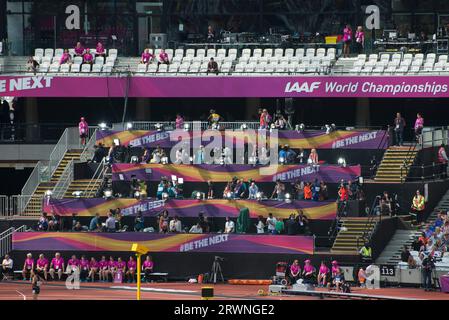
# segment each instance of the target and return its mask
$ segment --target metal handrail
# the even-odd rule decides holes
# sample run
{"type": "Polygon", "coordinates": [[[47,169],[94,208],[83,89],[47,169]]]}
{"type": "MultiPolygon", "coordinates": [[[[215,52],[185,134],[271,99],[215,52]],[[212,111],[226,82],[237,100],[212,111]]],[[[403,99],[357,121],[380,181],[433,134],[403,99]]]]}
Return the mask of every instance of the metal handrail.
{"type": "MultiPolygon", "coordinates": [[[[375,214],[374,215],[374,210],[376,206],[377,201],[380,200],[380,196],[376,196],[374,200],[370,209],[368,220],[366,221],[363,232],[361,236],[357,237],[357,251],[359,250],[360,246],[360,240],[365,240],[370,239],[373,233],[369,234],[370,233],[370,229],[369,227],[376,219],[377,218],[375,214]]],[[[379,215],[380,219],[379,220],[381,221],[382,214],[379,215]]],[[[373,230],[377,227],[377,222],[376,224],[373,230]]]]}
{"type": "Polygon", "coordinates": [[[70,161],[65,168],[53,190],[53,194],[52,196],[57,199],[62,199],[70,185],[73,180],[74,174],[74,160],[70,160],[70,161]]]}
{"type": "Polygon", "coordinates": [[[88,142],[85,146],[80,156],[80,161],[82,162],[86,162],[92,159],[92,158],[94,154],[93,147],[95,146],[96,142],[96,135],[97,129],[95,129],[91,134],[88,142]]]}
{"type": "Polygon", "coordinates": [[[415,141],[415,142],[412,146],[407,152],[406,156],[400,169],[401,175],[401,182],[404,183],[406,179],[407,178],[403,176],[403,169],[407,169],[407,175],[408,173],[408,167],[407,162],[408,164],[411,159],[412,161],[412,157],[416,157],[416,155],[414,155],[414,150],[415,152],[417,145],[418,147],[418,141],[415,141]]]}
{"type": "Polygon", "coordinates": [[[94,174],[86,187],[83,191],[84,196],[88,196],[94,190],[94,186],[96,186],[100,180],[103,180],[108,167],[103,159],[101,163],[98,166],[94,174]]]}
{"type": "Polygon", "coordinates": [[[16,229],[17,228],[12,227],[8,229],[1,233],[0,234],[0,257],[2,257],[12,251],[12,246],[13,242],[12,241],[12,237],[15,232],[22,232],[26,231],[26,225],[22,225],[22,226],[16,229]]]}

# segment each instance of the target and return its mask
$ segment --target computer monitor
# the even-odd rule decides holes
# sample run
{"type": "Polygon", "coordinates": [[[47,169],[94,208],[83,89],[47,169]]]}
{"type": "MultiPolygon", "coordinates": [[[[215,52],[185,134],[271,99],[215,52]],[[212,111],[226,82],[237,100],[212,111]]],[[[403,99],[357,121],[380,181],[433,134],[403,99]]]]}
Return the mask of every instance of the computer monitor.
{"type": "Polygon", "coordinates": [[[397,32],[389,32],[388,37],[390,40],[394,40],[397,39],[397,32]]]}
{"type": "Polygon", "coordinates": [[[416,39],[416,34],[414,33],[409,33],[408,36],[408,40],[413,41],[416,39]]]}

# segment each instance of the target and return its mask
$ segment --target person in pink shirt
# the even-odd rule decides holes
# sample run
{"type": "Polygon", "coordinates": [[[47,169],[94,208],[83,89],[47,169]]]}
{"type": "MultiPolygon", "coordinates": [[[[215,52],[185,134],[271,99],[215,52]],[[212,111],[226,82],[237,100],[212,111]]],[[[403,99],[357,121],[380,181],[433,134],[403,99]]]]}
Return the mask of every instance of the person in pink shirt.
{"type": "Polygon", "coordinates": [[[33,275],[34,265],[34,260],[31,253],[28,253],[26,256],[25,262],[24,263],[22,272],[23,278],[24,281],[28,280],[29,278],[30,280],[33,275]]]}
{"type": "Polygon", "coordinates": [[[358,54],[362,54],[364,49],[365,35],[362,26],[358,26],[356,31],[355,38],[357,48],[357,52],[358,54]]]}
{"type": "Polygon", "coordinates": [[[49,272],[52,279],[52,280],[56,280],[54,276],[55,272],[58,274],[58,279],[61,281],[64,268],[65,265],[64,260],[61,256],[59,252],[57,252],[56,254],[55,252],[55,257],[51,260],[49,272]]]}
{"type": "Polygon", "coordinates": [[[349,57],[350,51],[350,46],[352,42],[352,30],[349,24],[347,24],[344,29],[343,32],[343,37],[344,47],[343,49],[344,57],[349,57]]]}
{"type": "Polygon", "coordinates": [[[86,52],[83,56],[83,64],[88,64],[92,65],[93,63],[93,55],[91,53],[89,47],[87,50],[86,48],[86,52]]]}
{"type": "Polygon", "coordinates": [[[159,60],[158,64],[169,64],[169,57],[167,53],[166,53],[164,49],[162,49],[159,55],[159,60]]]}
{"type": "Polygon", "coordinates": [[[128,262],[127,261],[127,266],[128,270],[126,274],[129,283],[134,282],[135,282],[136,266],[137,266],[136,262],[133,257],[134,256],[130,256],[128,262]]]}
{"type": "Polygon", "coordinates": [[[48,265],[48,261],[44,256],[43,254],[40,254],[38,259],[36,263],[36,273],[47,281],[48,276],[47,275],[48,265]]]}
{"type": "Polygon", "coordinates": [[[95,57],[102,56],[100,57],[104,57],[106,56],[105,49],[102,43],[100,42],[98,42],[95,50],[95,57]]]}
{"type": "Polygon", "coordinates": [[[85,51],[84,47],[82,46],[80,42],[77,42],[77,43],[74,49],[75,53],[76,56],[80,56],[82,57],[84,55],[85,51]]]}
{"type": "Polygon", "coordinates": [[[93,282],[95,281],[95,274],[98,273],[99,265],[99,261],[98,263],[94,257],[91,257],[91,259],[89,262],[89,271],[88,278],[90,278],[92,283],[93,282]]]}
{"type": "Polygon", "coordinates": [[[99,278],[100,282],[106,282],[108,279],[108,261],[107,261],[105,256],[102,256],[101,260],[98,262],[99,274],[99,278]]]}
{"type": "Polygon", "coordinates": [[[184,118],[179,113],[176,115],[175,124],[176,129],[183,129],[184,122],[184,118]]]}
{"type": "Polygon", "coordinates": [[[59,62],[60,64],[60,65],[68,63],[71,63],[72,59],[71,55],[69,54],[68,49],[65,49],[61,57],[59,62]]]}
{"type": "Polygon", "coordinates": [[[154,267],[154,263],[152,260],[151,256],[148,255],[142,265],[142,270],[144,273],[146,282],[148,282],[150,281],[151,273],[153,273],[154,267]]]}
{"type": "Polygon", "coordinates": [[[113,282],[113,280],[117,271],[117,263],[111,255],[108,262],[108,271],[107,269],[108,275],[112,276],[111,277],[113,282]]]}
{"type": "Polygon", "coordinates": [[[290,267],[290,272],[289,276],[290,282],[291,284],[295,284],[300,277],[301,272],[301,268],[299,264],[299,261],[296,259],[290,267]]]}
{"type": "Polygon", "coordinates": [[[318,287],[324,287],[326,286],[329,272],[329,268],[326,265],[324,261],[322,261],[318,272],[317,283],[318,283],[318,287]]]}
{"type": "Polygon", "coordinates": [[[89,262],[84,255],[82,255],[80,261],[79,259],[80,276],[80,280],[83,282],[85,282],[89,274],[90,269],[90,265],[89,262]]]}
{"type": "Polygon", "coordinates": [[[79,134],[82,147],[83,146],[85,146],[88,135],[88,124],[83,116],[80,118],[79,127],[79,134]]]}
{"type": "Polygon", "coordinates": [[[146,49],[145,49],[141,56],[141,63],[144,64],[148,64],[152,62],[154,58],[154,55],[150,53],[148,48],[146,49]]]}
{"type": "Polygon", "coordinates": [[[418,114],[417,112],[417,119],[416,117],[414,128],[416,139],[417,142],[420,142],[424,123],[424,119],[419,112],[418,114]]]}
{"type": "Polygon", "coordinates": [[[303,267],[302,276],[305,284],[306,283],[313,283],[313,281],[315,270],[314,266],[311,264],[311,260],[307,259],[306,261],[305,259],[304,269],[303,267]]]}
{"type": "Polygon", "coordinates": [[[71,259],[68,260],[67,265],[66,273],[70,274],[74,272],[79,268],[80,263],[76,256],[77,255],[72,255],[71,259]]]}

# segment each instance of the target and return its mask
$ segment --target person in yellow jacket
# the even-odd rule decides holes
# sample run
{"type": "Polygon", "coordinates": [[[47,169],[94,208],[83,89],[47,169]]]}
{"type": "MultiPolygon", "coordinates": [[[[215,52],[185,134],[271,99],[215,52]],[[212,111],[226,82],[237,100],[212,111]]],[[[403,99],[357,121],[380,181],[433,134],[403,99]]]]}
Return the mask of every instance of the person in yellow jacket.
{"type": "Polygon", "coordinates": [[[371,262],[372,260],[372,250],[370,246],[369,247],[369,243],[365,243],[363,247],[361,248],[359,252],[362,260],[364,262],[371,262]]]}
{"type": "Polygon", "coordinates": [[[423,195],[421,195],[419,190],[417,190],[415,195],[412,201],[411,210],[411,214],[416,216],[416,222],[419,224],[424,222],[425,217],[424,213],[425,207],[425,199],[423,195]]]}

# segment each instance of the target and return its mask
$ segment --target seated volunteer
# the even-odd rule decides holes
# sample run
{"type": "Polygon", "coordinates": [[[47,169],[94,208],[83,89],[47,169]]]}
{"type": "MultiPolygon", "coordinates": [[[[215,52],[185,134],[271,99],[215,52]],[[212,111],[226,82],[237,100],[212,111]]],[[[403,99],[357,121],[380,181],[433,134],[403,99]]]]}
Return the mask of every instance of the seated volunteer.
{"type": "Polygon", "coordinates": [[[299,261],[296,259],[290,267],[289,275],[288,276],[289,279],[291,284],[295,284],[300,278],[301,274],[301,268],[299,264],[299,261]]]}
{"type": "Polygon", "coordinates": [[[137,264],[133,256],[130,256],[128,261],[127,264],[128,271],[126,273],[128,282],[131,283],[131,282],[135,282],[135,277],[137,264]]]}
{"type": "Polygon", "coordinates": [[[25,262],[24,263],[22,272],[23,278],[24,281],[32,278],[33,274],[34,267],[35,265],[34,260],[31,253],[28,253],[26,256],[25,262]]]}
{"type": "Polygon", "coordinates": [[[146,282],[150,282],[150,274],[153,273],[154,267],[154,263],[152,260],[151,256],[148,255],[142,265],[142,270],[144,273],[145,280],[146,282]]]}
{"type": "Polygon", "coordinates": [[[44,254],[40,254],[38,259],[36,263],[36,267],[35,271],[38,275],[42,277],[47,281],[48,277],[48,261],[44,256],[44,254]]]}
{"type": "Polygon", "coordinates": [[[55,252],[55,257],[51,260],[49,272],[52,279],[53,280],[55,280],[54,273],[55,275],[55,271],[58,275],[58,279],[61,280],[62,280],[62,276],[64,268],[65,262],[64,264],[64,259],[61,257],[59,252],[57,252],[56,254],[55,252]]]}
{"type": "Polygon", "coordinates": [[[359,253],[362,261],[365,262],[371,262],[372,260],[372,250],[370,246],[369,247],[369,243],[365,243],[363,247],[360,249],[359,253]]]}

